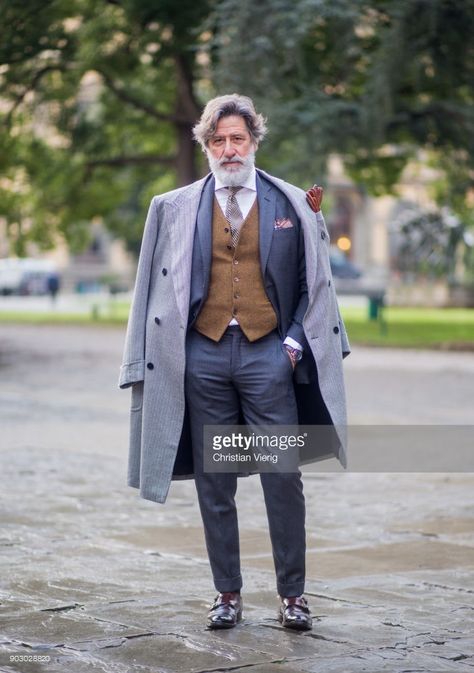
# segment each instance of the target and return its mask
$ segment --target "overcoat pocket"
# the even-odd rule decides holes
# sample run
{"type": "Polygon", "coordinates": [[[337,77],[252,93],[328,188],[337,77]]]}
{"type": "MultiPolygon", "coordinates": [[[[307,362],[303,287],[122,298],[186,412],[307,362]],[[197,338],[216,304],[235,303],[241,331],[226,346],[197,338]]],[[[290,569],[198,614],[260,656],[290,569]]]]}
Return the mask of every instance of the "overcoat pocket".
{"type": "Polygon", "coordinates": [[[141,410],[143,402],[143,392],[144,382],[140,381],[132,385],[131,400],[131,407],[130,409],[132,412],[141,410]]]}

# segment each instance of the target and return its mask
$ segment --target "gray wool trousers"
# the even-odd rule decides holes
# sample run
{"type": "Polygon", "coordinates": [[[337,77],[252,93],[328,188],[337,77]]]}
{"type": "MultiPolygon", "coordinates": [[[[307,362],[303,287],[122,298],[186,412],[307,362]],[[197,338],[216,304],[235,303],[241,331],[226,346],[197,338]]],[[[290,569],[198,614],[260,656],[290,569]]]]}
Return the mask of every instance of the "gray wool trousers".
{"type": "MultiPolygon", "coordinates": [[[[298,425],[298,417],[292,378],[292,366],[276,330],[256,341],[249,342],[239,326],[228,327],[218,344],[193,329],[187,335],[185,389],[191,427],[196,486],[210,564],[216,590],[220,592],[237,591],[242,587],[238,523],[235,499],[237,480],[237,473],[210,473],[203,470],[203,425],[238,425],[240,408],[247,424],[256,425],[298,425]]],[[[284,597],[297,596],[304,592],[305,568],[305,502],[300,471],[288,473],[264,472],[260,474],[267,514],[279,595],[284,597]]]]}

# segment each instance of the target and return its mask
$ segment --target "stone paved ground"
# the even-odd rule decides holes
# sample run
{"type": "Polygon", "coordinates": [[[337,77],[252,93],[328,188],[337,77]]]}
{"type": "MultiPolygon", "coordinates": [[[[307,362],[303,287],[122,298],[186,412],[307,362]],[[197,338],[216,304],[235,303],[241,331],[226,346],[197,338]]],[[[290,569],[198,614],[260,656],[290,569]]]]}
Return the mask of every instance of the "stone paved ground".
{"type": "MultiPolygon", "coordinates": [[[[128,394],[116,389],[117,371],[123,339],[123,330],[58,327],[1,326],[0,331],[0,454],[1,465],[0,598],[0,672],[196,673],[223,671],[262,673],[449,672],[474,671],[474,475],[467,473],[395,474],[377,473],[309,472],[305,477],[308,517],[307,594],[316,617],[313,632],[302,634],[285,632],[277,623],[273,568],[258,477],[240,480],[238,494],[244,579],[245,621],[231,632],[207,632],[202,623],[213,592],[192,482],[175,483],[165,506],[139,500],[134,490],[125,487],[128,394]]],[[[474,365],[470,354],[356,349],[346,363],[350,418],[353,423],[473,423],[474,365]]]]}

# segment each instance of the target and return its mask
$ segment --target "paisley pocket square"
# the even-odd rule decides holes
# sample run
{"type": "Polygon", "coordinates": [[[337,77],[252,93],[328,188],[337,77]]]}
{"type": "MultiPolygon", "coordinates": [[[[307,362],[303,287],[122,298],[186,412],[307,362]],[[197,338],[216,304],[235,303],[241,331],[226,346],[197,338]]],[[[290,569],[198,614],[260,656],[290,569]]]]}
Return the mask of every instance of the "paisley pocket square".
{"type": "Polygon", "coordinates": [[[294,226],[290,219],[286,218],[279,218],[281,219],[276,219],[274,223],[274,229],[281,230],[279,229],[284,229],[293,228],[294,226]]]}

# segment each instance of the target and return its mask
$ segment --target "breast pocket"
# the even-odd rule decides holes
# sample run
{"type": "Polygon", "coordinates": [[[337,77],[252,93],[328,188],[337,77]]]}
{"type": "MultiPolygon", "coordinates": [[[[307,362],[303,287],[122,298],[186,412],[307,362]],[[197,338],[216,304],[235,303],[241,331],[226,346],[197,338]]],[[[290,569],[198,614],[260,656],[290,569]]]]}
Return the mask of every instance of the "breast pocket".
{"type": "Polygon", "coordinates": [[[295,235],[296,231],[296,227],[292,226],[293,227],[281,228],[274,228],[274,236],[276,236],[280,237],[286,235],[295,235]]]}

